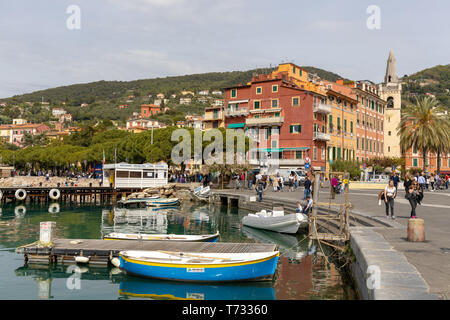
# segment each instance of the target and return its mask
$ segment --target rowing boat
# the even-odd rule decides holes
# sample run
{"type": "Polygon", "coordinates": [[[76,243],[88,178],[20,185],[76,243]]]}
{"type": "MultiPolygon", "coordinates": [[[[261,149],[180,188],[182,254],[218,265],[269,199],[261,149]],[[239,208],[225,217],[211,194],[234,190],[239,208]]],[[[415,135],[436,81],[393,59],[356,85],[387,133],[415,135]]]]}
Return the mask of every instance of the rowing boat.
{"type": "Polygon", "coordinates": [[[216,242],[219,235],[219,231],[215,234],[201,235],[186,235],[164,234],[142,234],[120,233],[112,233],[108,234],[103,237],[104,240],[130,240],[153,241],[167,241],[190,242],[216,242]]]}
{"type": "Polygon", "coordinates": [[[304,214],[300,213],[284,214],[283,210],[268,212],[264,210],[255,214],[249,214],[242,219],[242,225],[255,228],[283,233],[294,234],[298,232],[299,228],[302,228],[308,225],[309,221],[308,217],[304,214]]]}
{"type": "Polygon", "coordinates": [[[170,198],[166,199],[158,199],[147,201],[147,205],[152,206],[171,206],[178,205],[180,201],[179,200],[178,198],[170,198]]]}
{"type": "Polygon", "coordinates": [[[151,278],[156,278],[177,281],[210,282],[245,281],[252,280],[272,280],[276,269],[279,255],[278,251],[255,253],[200,253],[172,252],[159,250],[157,251],[122,251],[119,253],[120,263],[120,268],[128,274],[151,278]]]}

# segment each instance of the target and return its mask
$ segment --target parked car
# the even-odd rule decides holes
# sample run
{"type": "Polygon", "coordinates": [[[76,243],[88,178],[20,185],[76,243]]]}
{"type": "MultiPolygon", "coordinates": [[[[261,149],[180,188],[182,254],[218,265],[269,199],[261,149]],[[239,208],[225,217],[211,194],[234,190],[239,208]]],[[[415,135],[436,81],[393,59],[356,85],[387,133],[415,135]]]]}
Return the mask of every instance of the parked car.
{"type": "Polygon", "coordinates": [[[390,178],[388,177],[390,176],[379,174],[375,174],[375,176],[374,174],[370,180],[371,182],[375,182],[388,183],[390,178]]]}

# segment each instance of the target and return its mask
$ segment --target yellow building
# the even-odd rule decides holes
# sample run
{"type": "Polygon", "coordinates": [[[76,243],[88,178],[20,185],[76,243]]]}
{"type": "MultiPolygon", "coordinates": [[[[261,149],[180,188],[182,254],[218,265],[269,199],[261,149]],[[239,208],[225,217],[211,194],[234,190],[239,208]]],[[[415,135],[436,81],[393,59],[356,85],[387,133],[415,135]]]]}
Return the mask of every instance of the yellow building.
{"type": "Polygon", "coordinates": [[[210,129],[224,127],[225,125],[223,107],[221,106],[210,106],[205,108],[205,113],[203,117],[204,130],[208,130],[210,129]]]}
{"type": "Polygon", "coordinates": [[[272,72],[272,77],[278,76],[279,77],[284,75],[291,79],[296,85],[309,91],[315,92],[321,94],[326,94],[326,90],[321,79],[317,76],[308,72],[308,71],[303,68],[292,63],[285,63],[279,65],[277,70],[272,72]]]}
{"type": "Polygon", "coordinates": [[[327,146],[328,151],[327,162],[327,168],[334,160],[355,160],[356,148],[356,113],[358,101],[353,96],[352,89],[340,83],[333,83],[327,82],[327,88],[328,104],[332,106],[332,111],[328,118],[328,129],[331,139],[327,146]]]}

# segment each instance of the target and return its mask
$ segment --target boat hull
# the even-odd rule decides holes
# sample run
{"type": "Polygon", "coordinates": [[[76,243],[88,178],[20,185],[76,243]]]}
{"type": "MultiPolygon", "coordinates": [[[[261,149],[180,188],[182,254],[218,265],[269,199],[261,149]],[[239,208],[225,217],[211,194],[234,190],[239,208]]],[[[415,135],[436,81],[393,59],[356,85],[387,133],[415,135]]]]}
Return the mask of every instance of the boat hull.
{"type": "Polygon", "coordinates": [[[216,242],[219,236],[219,233],[211,235],[199,236],[195,236],[187,235],[185,236],[181,235],[159,234],[131,234],[114,233],[106,235],[102,238],[105,240],[122,240],[145,241],[165,241],[188,242],[216,242]]]}
{"type": "Polygon", "coordinates": [[[179,204],[179,200],[177,199],[172,200],[166,199],[161,199],[157,200],[147,201],[147,205],[150,206],[155,207],[170,206],[174,206],[179,204]]]}
{"type": "Polygon", "coordinates": [[[296,234],[301,225],[298,221],[296,214],[289,214],[284,216],[274,217],[265,217],[249,216],[245,216],[242,220],[243,225],[255,228],[272,231],[283,233],[296,234]]]}
{"type": "Polygon", "coordinates": [[[224,266],[183,264],[168,264],[138,260],[120,255],[120,268],[124,270],[129,274],[144,277],[170,280],[175,281],[212,282],[250,281],[267,280],[272,280],[275,272],[278,260],[278,251],[274,255],[268,258],[254,261],[233,264],[224,266]]]}

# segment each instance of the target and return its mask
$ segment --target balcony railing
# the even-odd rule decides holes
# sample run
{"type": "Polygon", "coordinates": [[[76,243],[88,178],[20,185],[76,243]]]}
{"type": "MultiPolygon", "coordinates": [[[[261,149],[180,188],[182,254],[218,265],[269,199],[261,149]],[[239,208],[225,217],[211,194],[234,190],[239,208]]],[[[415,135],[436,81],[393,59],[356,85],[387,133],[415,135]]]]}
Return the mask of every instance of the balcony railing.
{"type": "Polygon", "coordinates": [[[329,134],[320,132],[314,132],[313,137],[314,140],[326,141],[330,141],[331,139],[329,134]]]}
{"type": "Polygon", "coordinates": [[[284,121],[284,118],[282,117],[267,117],[265,118],[247,118],[246,121],[246,125],[249,126],[262,126],[269,125],[267,126],[274,125],[272,126],[278,125],[282,125],[284,121]]]}
{"type": "Polygon", "coordinates": [[[210,113],[206,113],[204,116],[204,120],[209,121],[214,120],[218,120],[222,119],[222,112],[218,112],[217,114],[210,113]]]}
{"type": "Polygon", "coordinates": [[[330,114],[331,112],[331,106],[327,104],[319,103],[318,105],[314,106],[313,111],[314,109],[314,112],[325,114],[330,114]]]}
{"type": "Polygon", "coordinates": [[[249,109],[247,108],[240,108],[242,109],[234,110],[226,110],[225,112],[225,116],[228,117],[232,117],[247,116],[249,113],[249,109]]]}

